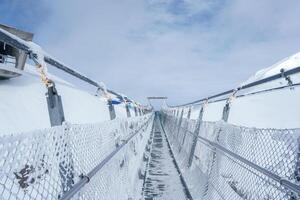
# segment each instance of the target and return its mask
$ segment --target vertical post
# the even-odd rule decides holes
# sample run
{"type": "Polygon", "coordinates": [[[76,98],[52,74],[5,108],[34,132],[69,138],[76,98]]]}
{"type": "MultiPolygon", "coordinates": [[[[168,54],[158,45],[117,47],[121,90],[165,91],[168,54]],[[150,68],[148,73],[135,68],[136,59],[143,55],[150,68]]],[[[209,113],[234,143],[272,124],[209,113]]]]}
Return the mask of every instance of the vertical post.
{"type": "Polygon", "coordinates": [[[135,105],[134,108],[135,116],[138,116],[137,109],[137,107],[135,105]]]}
{"type": "MultiPolygon", "coordinates": [[[[54,83],[49,87],[47,87],[48,90],[46,94],[47,103],[51,127],[56,126],[61,126],[65,120],[62,102],[61,97],[58,93],[57,91],[54,83]]],[[[66,142],[63,146],[64,150],[64,152],[68,152],[66,157],[62,160],[59,160],[59,174],[61,179],[61,183],[63,192],[67,191],[71,188],[74,183],[74,172],[73,161],[71,153],[69,150],[69,145],[68,145],[66,140],[66,142]]],[[[69,130],[66,128],[64,133],[69,130]]]]}
{"type": "Polygon", "coordinates": [[[130,109],[128,104],[126,102],[125,104],[127,116],[129,119],[131,116],[130,109]]]}
{"type": "Polygon", "coordinates": [[[223,109],[222,118],[223,121],[227,122],[229,117],[230,107],[230,102],[228,101],[227,100],[226,104],[223,109]]]}
{"type": "Polygon", "coordinates": [[[65,120],[61,96],[59,96],[55,87],[55,86],[54,82],[50,87],[47,88],[48,90],[46,94],[48,109],[50,121],[51,126],[60,126],[65,120]]]}
{"type": "Polygon", "coordinates": [[[189,107],[188,114],[187,115],[187,119],[185,125],[184,131],[184,135],[182,141],[181,146],[179,151],[181,151],[181,148],[184,144],[186,136],[186,134],[188,130],[189,121],[191,114],[191,107],[189,107]]]}
{"type": "Polygon", "coordinates": [[[192,144],[190,153],[188,163],[188,167],[191,167],[193,161],[196,145],[197,145],[198,137],[200,130],[202,122],[203,115],[204,111],[204,104],[203,104],[200,110],[199,115],[197,121],[197,122],[194,133],[193,134],[193,142],[192,144]]]}
{"type": "Polygon", "coordinates": [[[172,129],[173,135],[172,133],[173,137],[175,137],[174,134],[174,133],[176,130],[177,125],[178,121],[178,117],[179,109],[177,109],[176,111],[175,109],[174,122],[172,129]]]}
{"type": "Polygon", "coordinates": [[[187,119],[190,119],[191,115],[191,107],[189,107],[188,114],[187,115],[187,119]]]}
{"type": "Polygon", "coordinates": [[[110,119],[112,120],[116,118],[116,115],[113,103],[112,104],[112,100],[109,99],[108,102],[109,109],[110,119]]]}
{"type": "Polygon", "coordinates": [[[178,141],[179,143],[179,140],[178,139],[181,128],[183,118],[184,108],[183,108],[181,112],[178,124],[178,128],[176,138],[178,141]]]}
{"type": "Polygon", "coordinates": [[[230,97],[227,99],[226,104],[223,109],[222,118],[223,121],[228,122],[230,111],[230,107],[232,102],[235,97],[236,93],[240,90],[240,88],[236,88],[238,89],[234,90],[230,97]]]}

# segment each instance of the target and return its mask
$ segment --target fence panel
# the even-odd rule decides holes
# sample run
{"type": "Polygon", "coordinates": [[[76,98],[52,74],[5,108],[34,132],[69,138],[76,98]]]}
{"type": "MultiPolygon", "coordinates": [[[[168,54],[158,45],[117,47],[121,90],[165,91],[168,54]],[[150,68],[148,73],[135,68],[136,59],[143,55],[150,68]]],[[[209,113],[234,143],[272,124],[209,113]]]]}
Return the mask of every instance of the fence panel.
{"type": "MultiPolygon", "coordinates": [[[[179,162],[181,170],[194,199],[256,199],[300,199],[299,170],[299,143],[300,129],[261,129],[235,126],[222,121],[216,122],[202,122],[192,165],[190,167],[186,164],[189,149],[192,143],[192,140],[187,140],[183,143],[180,142],[182,137],[193,136],[194,132],[192,126],[182,127],[176,127],[181,129],[177,137],[170,127],[173,127],[174,118],[172,115],[162,114],[165,119],[163,125],[172,145],[177,162],[179,162]]],[[[191,119],[187,123],[196,124],[191,119]]]]}
{"type": "Polygon", "coordinates": [[[72,199],[120,199],[120,194],[124,197],[133,198],[135,191],[134,182],[138,175],[138,169],[142,161],[142,155],[151,131],[151,127],[153,116],[151,114],[143,116],[124,119],[118,119],[97,124],[76,125],[68,124],[47,129],[34,131],[29,133],[25,133],[3,136],[0,140],[0,199],[59,199],[86,175],[94,169],[100,162],[104,160],[116,149],[121,145],[125,145],[107,163],[100,172],[95,175],[86,186],[75,195],[72,199]]]}

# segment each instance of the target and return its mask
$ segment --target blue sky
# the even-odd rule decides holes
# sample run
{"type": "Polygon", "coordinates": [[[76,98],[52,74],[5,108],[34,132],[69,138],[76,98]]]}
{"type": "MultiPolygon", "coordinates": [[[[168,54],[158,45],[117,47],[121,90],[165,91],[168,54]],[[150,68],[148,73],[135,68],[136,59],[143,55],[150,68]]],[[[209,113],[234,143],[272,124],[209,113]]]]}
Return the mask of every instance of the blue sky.
{"type": "Polygon", "coordinates": [[[169,104],[175,104],[190,101],[228,89],[236,87],[259,69],[267,67],[287,56],[299,51],[300,38],[298,34],[300,30],[299,11],[300,1],[292,0],[287,3],[282,1],[266,0],[257,1],[223,0],[92,0],[81,1],[77,0],[27,1],[15,0],[2,0],[0,9],[2,18],[0,22],[18,27],[35,33],[35,40],[43,46],[49,53],[96,80],[105,82],[107,86],[123,93],[142,102],[146,102],[145,97],[157,95],[170,96],[169,104]]]}
{"type": "Polygon", "coordinates": [[[32,32],[36,32],[34,31],[46,20],[49,15],[49,11],[45,5],[42,1],[26,0],[1,0],[0,13],[1,11],[1,23],[9,25],[25,30],[32,32]]]}

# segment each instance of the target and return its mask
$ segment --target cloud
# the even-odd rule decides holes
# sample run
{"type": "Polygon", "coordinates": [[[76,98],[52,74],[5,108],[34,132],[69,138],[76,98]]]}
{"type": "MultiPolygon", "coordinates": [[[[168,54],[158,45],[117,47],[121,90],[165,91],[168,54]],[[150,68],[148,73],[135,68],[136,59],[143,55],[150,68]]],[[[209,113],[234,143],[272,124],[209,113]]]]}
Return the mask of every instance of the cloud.
{"type": "Polygon", "coordinates": [[[48,10],[44,5],[43,3],[38,3],[34,0],[25,0],[27,1],[19,0],[3,0],[1,1],[0,12],[1,14],[0,23],[5,24],[16,27],[23,30],[31,31],[33,32],[36,26],[37,27],[41,23],[42,19],[45,19],[48,14],[47,12],[48,10]],[[36,17],[38,16],[43,16],[41,17],[36,17]]]}
{"type": "Polygon", "coordinates": [[[49,14],[45,20],[44,24],[39,27],[37,33],[39,42],[53,55],[96,80],[103,81],[110,87],[142,102],[146,102],[145,96],[161,95],[168,96],[170,105],[193,100],[237,86],[260,68],[269,66],[280,59],[298,51],[300,39],[297,35],[300,29],[297,9],[300,2],[292,0],[288,3],[279,1],[263,0],[258,2],[234,0],[230,1],[204,0],[112,0],[108,1],[89,0],[85,1],[73,0],[60,1],[55,0],[42,2],[49,10],[49,14]]]}

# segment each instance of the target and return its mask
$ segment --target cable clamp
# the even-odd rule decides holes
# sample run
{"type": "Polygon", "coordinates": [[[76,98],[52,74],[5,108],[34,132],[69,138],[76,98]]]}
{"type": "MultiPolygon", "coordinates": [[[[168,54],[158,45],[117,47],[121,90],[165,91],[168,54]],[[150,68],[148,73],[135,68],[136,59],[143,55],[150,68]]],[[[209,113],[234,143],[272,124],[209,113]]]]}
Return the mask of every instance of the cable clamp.
{"type": "Polygon", "coordinates": [[[280,69],[281,75],[281,77],[285,79],[288,83],[288,86],[292,87],[293,85],[293,83],[290,77],[291,76],[287,76],[284,69],[282,69],[284,68],[280,69]]]}
{"type": "Polygon", "coordinates": [[[82,174],[78,177],[80,177],[82,179],[86,178],[87,179],[87,183],[90,182],[91,178],[89,176],[82,174]]]}

